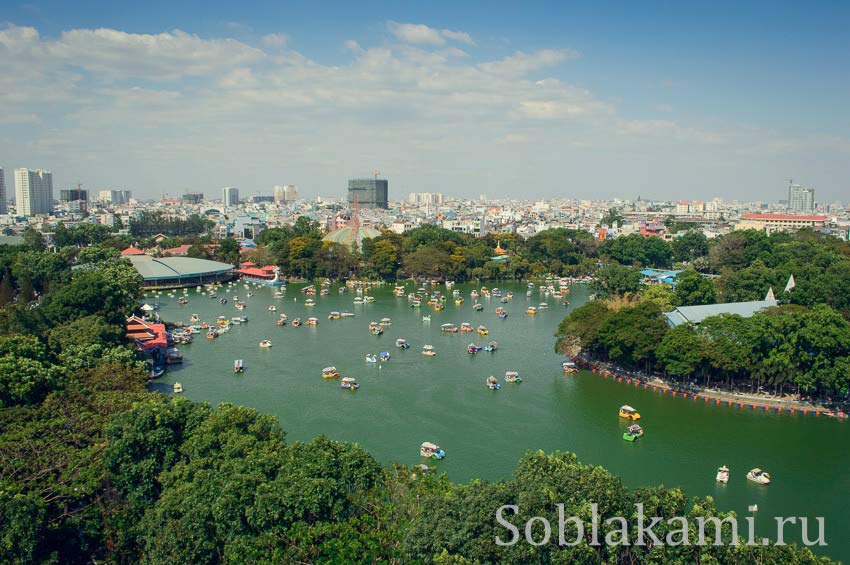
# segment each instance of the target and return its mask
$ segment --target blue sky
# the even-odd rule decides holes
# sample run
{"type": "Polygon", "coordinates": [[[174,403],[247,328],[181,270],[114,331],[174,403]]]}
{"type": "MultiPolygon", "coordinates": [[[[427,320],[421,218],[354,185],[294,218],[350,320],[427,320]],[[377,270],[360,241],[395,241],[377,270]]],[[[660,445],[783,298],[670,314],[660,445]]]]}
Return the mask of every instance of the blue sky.
{"type": "Polygon", "coordinates": [[[296,183],[305,195],[341,195],[346,178],[379,169],[391,180],[391,192],[440,191],[455,195],[615,197],[779,199],[788,176],[815,187],[819,201],[847,200],[850,163],[850,4],[841,2],[746,2],[485,3],[291,2],[73,3],[68,2],[7,3],[0,12],[0,73],[28,78],[14,93],[0,91],[0,126],[10,133],[0,141],[0,166],[50,167],[60,187],[79,181],[94,190],[111,185],[148,196],[194,190],[216,193],[223,185],[239,185],[246,194],[269,192],[273,184],[296,183]],[[40,81],[60,84],[50,95],[38,91],[40,81]]]}

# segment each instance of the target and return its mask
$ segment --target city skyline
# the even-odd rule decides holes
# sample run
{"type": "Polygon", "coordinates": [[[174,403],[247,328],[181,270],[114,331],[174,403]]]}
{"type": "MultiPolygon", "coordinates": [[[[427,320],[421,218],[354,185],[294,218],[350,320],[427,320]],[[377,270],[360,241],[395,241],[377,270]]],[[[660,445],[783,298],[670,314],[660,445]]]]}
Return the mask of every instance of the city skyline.
{"type": "Polygon", "coordinates": [[[375,167],[392,182],[390,200],[401,200],[409,193],[442,193],[449,197],[622,198],[783,200],[789,175],[816,190],[819,203],[846,199],[850,158],[850,121],[842,101],[848,95],[848,7],[821,3],[808,7],[718,4],[702,7],[618,6],[606,16],[584,5],[507,7],[486,14],[467,6],[443,10],[437,5],[402,12],[388,4],[358,8],[336,5],[346,15],[324,26],[322,9],[253,4],[237,19],[218,4],[205,5],[201,19],[185,6],[175,10],[75,10],[47,1],[9,7],[0,26],[0,71],[20,79],[15,90],[0,92],[6,136],[0,142],[0,167],[39,167],[54,171],[57,188],[121,186],[143,199],[240,186],[245,194],[271,194],[274,185],[295,184],[302,197],[346,195],[346,178],[369,177],[375,167]],[[807,41],[788,41],[783,25],[807,41]],[[734,9],[734,24],[722,17],[734,9]]]}

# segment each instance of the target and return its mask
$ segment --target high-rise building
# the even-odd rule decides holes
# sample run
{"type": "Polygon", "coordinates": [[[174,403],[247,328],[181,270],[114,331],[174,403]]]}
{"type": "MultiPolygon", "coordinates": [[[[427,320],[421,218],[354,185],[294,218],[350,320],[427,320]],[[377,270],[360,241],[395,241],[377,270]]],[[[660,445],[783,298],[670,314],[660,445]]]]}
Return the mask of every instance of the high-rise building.
{"type": "Polygon", "coordinates": [[[284,198],[284,201],[288,202],[292,202],[297,200],[297,190],[295,185],[290,184],[284,186],[283,194],[284,198]]]}
{"type": "Polygon", "coordinates": [[[356,195],[359,207],[370,209],[388,209],[388,181],[385,179],[353,179],[348,181],[348,195],[347,200],[349,204],[353,204],[356,195]]]}
{"type": "Polygon", "coordinates": [[[273,190],[273,197],[274,203],[279,204],[285,201],[285,191],[284,186],[280,185],[274,185],[273,190]]]}
{"type": "Polygon", "coordinates": [[[238,205],[239,201],[239,193],[237,187],[224,187],[223,190],[223,202],[225,206],[238,205]]]}
{"type": "Polygon", "coordinates": [[[814,209],[814,188],[805,188],[800,185],[790,184],[788,191],[788,210],[798,212],[812,212],[814,209]]]}
{"type": "Polygon", "coordinates": [[[131,198],[131,192],[126,190],[102,190],[98,192],[98,201],[105,204],[120,205],[127,204],[131,198]]]}
{"type": "Polygon", "coordinates": [[[15,170],[16,204],[18,215],[29,216],[40,214],[50,214],[53,210],[53,181],[51,172],[39,169],[35,170],[21,168],[15,170]]]}
{"type": "Polygon", "coordinates": [[[88,199],[88,191],[82,189],[78,184],[78,187],[73,189],[64,189],[60,190],[60,201],[67,210],[71,212],[85,213],[87,211],[88,199]]]}
{"type": "Polygon", "coordinates": [[[192,192],[187,192],[182,195],[182,199],[183,203],[188,204],[199,204],[203,201],[204,197],[204,193],[192,192]]]}
{"type": "Polygon", "coordinates": [[[7,214],[7,199],[5,185],[5,180],[4,169],[0,166],[0,214],[7,214]]]}
{"type": "Polygon", "coordinates": [[[408,197],[408,202],[412,204],[433,204],[438,205],[443,203],[444,197],[442,193],[410,193],[408,197]]]}

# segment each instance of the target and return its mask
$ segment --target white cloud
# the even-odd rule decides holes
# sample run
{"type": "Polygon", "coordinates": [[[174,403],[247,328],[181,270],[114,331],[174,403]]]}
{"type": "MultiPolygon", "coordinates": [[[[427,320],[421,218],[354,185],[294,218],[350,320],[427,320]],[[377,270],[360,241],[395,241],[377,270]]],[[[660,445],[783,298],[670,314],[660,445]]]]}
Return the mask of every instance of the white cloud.
{"type": "Polygon", "coordinates": [[[500,60],[480,64],[479,68],[488,73],[503,75],[523,76],[531,72],[559,65],[569,56],[574,56],[574,51],[567,49],[554,50],[550,49],[545,49],[529,54],[519,51],[500,60]]]}
{"type": "Polygon", "coordinates": [[[442,45],[446,42],[440,31],[422,24],[406,24],[390,21],[387,24],[388,30],[398,39],[405,42],[423,44],[438,45],[442,45]]]}
{"type": "Polygon", "coordinates": [[[454,41],[465,43],[469,45],[475,45],[475,42],[469,34],[465,32],[459,31],[455,31],[444,29],[440,31],[444,37],[454,41]]]}
{"type": "Polygon", "coordinates": [[[280,49],[286,46],[288,38],[285,34],[279,33],[274,33],[262,36],[262,41],[265,46],[274,49],[280,49]]]}

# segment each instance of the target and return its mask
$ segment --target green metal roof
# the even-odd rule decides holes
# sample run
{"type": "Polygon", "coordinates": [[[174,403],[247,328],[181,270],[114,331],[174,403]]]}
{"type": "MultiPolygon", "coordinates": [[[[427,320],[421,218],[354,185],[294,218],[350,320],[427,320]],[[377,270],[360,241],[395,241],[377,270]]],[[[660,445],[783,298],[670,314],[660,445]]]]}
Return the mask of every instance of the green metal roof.
{"type": "Polygon", "coordinates": [[[754,301],[719,304],[692,306],[682,306],[664,314],[667,319],[670,326],[674,327],[684,323],[698,324],[706,318],[723,314],[733,314],[745,317],[750,317],[764,309],[778,305],[777,300],[766,300],[764,301],[754,301]]]}
{"type": "Polygon", "coordinates": [[[146,255],[130,255],[126,256],[145,280],[160,280],[223,273],[234,268],[233,265],[215,261],[186,257],[167,257],[157,258],[146,255]]]}

